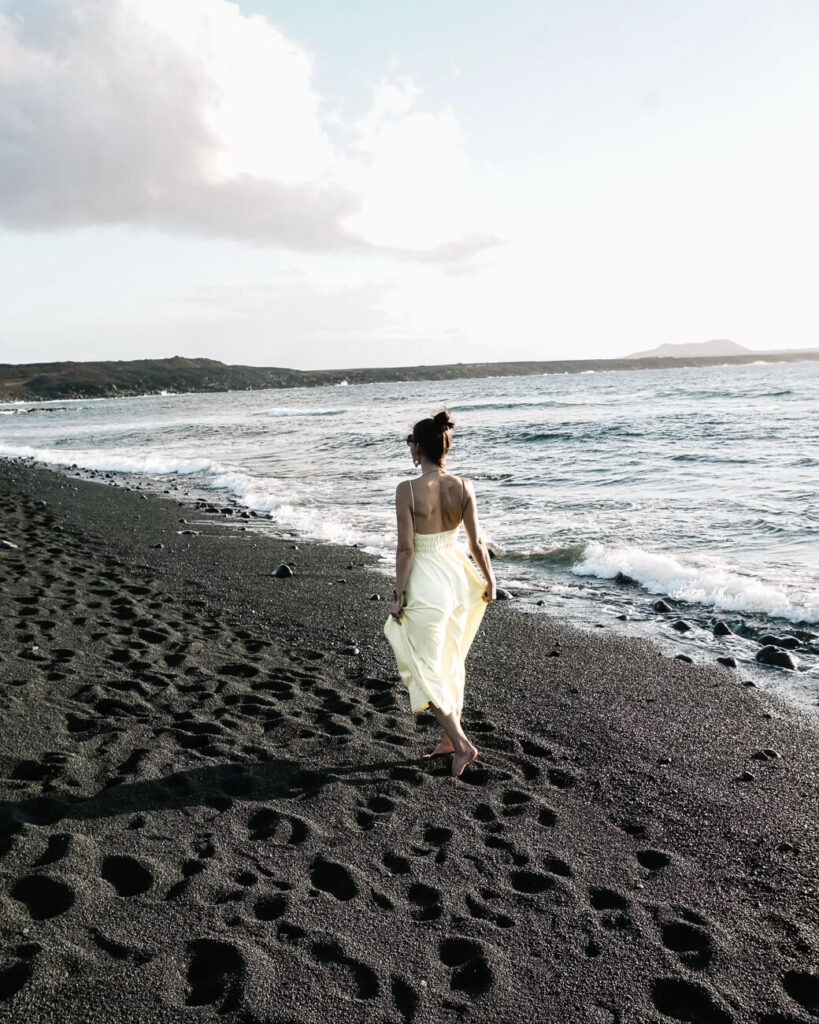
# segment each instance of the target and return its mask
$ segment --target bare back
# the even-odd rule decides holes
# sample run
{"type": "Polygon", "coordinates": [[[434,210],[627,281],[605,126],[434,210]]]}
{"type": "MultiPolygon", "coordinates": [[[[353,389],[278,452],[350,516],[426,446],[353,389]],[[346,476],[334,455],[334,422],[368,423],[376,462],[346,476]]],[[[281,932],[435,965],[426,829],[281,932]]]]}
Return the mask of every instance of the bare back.
{"type": "Polygon", "coordinates": [[[422,534],[434,534],[452,530],[458,527],[463,519],[466,506],[469,499],[469,492],[463,479],[452,474],[443,474],[431,473],[409,481],[411,507],[415,532],[422,534]]]}

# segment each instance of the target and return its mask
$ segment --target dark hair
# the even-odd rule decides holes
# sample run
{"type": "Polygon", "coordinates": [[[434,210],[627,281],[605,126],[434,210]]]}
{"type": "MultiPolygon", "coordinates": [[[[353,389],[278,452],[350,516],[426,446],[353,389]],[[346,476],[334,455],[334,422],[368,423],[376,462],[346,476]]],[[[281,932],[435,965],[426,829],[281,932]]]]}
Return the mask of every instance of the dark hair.
{"type": "Polygon", "coordinates": [[[455,425],[448,410],[445,408],[433,417],[424,419],[416,423],[413,429],[413,437],[428,459],[440,466],[448,453],[451,445],[451,432],[455,425]]]}

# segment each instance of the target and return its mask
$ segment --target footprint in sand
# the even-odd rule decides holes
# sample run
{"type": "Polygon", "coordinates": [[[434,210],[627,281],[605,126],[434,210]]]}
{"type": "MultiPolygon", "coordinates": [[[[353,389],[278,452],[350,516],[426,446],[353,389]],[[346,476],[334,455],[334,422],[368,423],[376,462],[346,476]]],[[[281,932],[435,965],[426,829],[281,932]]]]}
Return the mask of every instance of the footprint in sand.
{"type": "Polygon", "coordinates": [[[709,965],[713,957],[713,943],[710,935],[704,928],[682,921],[666,921],[661,926],[661,936],[663,944],[666,948],[678,954],[680,960],[687,967],[693,970],[702,970],[709,965]]]}
{"type": "Polygon", "coordinates": [[[403,1018],[406,1024],[412,1024],[418,1009],[420,1000],[417,990],[403,978],[394,975],[391,980],[391,992],[395,1006],[403,1018]]]}
{"type": "Polygon", "coordinates": [[[313,885],[318,889],[330,894],[340,901],[349,901],[358,895],[359,889],[350,870],[343,865],[327,861],[319,857],[313,864],[310,876],[313,885]]]}
{"type": "Polygon", "coordinates": [[[636,857],[640,865],[648,870],[655,872],[660,870],[670,864],[672,859],[670,855],[662,851],[649,849],[636,852],[636,857]]]}
{"type": "Polygon", "coordinates": [[[688,1022],[700,1020],[704,1024],[733,1024],[733,1018],[718,1004],[716,996],[703,985],[676,978],[655,979],[652,989],[652,999],[656,1010],[675,1020],[688,1022]]]}
{"type": "Polygon", "coordinates": [[[461,937],[450,937],[441,942],[439,948],[439,956],[442,963],[452,969],[450,985],[452,989],[474,997],[487,993],[494,983],[494,976],[483,947],[479,942],[461,937]]]}
{"type": "Polygon", "coordinates": [[[450,828],[428,825],[425,829],[423,837],[423,841],[427,846],[440,847],[452,840],[453,832],[450,828]]]}
{"type": "Polygon", "coordinates": [[[282,917],[286,911],[288,906],[288,898],[284,895],[279,893],[274,895],[265,895],[256,900],[253,908],[256,918],[261,921],[269,921],[276,920],[282,917]]]}
{"type": "Polygon", "coordinates": [[[68,850],[71,837],[67,834],[55,834],[48,837],[48,841],[46,849],[43,853],[34,863],[34,867],[39,867],[44,866],[58,862],[64,858],[68,850]]]}
{"type": "Polygon", "coordinates": [[[786,993],[805,1010],[814,1017],[819,1016],[819,974],[795,971],[790,971],[784,974],[782,985],[786,993]]]}
{"type": "Polygon", "coordinates": [[[363,1000],[369,1000],[377,997],[380,991],[380,985],[376,973],[366,964],[345,954],[343,950],[337,942],[314,942],[311,948],[312,957],[319,968],[323,983],[348,998],[363,1000]]]}
{"type": "Polygon", "coordinates": [[[382,858],[382,862],[389,872],[394,875],[399,874],[409,874],[411,869],[410,861],[406,858],[388,849],[384,854],[382,858]]]}
{"type": "Polygon", "coordinates": [[[28,982],[33,972],[33,966],[29,959],[21,958],[0,970],[0,1002],[10,1001],[28,982]]]}
{"type": "Polygon", "coordinates": [[[102,878],[110,883],[120,897],[127,898],[143,894],[151,888],[154,880],[152,872],[137,860],[128,856],[108,856],[103,860],[101,872],[102,878]]]}
{"type": "Polygon", "coordinates": [[[566,789],[573,788],[577,782],[576,778],[569,772],[560,768],[548,768],[548,777],[551,784],[556,787],[562,789],[566,789]]]}
{"type": "Polygon", "coordinates": [[[529,870],[519,870],[511,872],[510,881],[513,889],[519,893],[528,894],[536,894],[551,890],[556,887],[555,879],[549,875],[529,870]]]}
{"type": "Polygon", "coordinates": [[[600,924],[609,931],[630,929],[632,922],[627,913],[631,906],[630,901],[620,893],[604,887],[593,887],[589,889],[590,903],[593,909],[601,913],[600,924]]]}
{"type": "Polygon", "coordinates": [[[503,810],[502,814],[506,817],[516,816],[524,813],[526,806],[531,800],[531,795],[518,790],[509,790],[504,793],[502,798],[503,810]]]}
{"type": "Polygon", "coordinates": [[[25,905],[32,919],[39,921],[50,919],[61,915],[70,909],[75,901],[75,892],[70,886],[44,875],[32,875],[20,879],[11,890],[11,897],[25,905]]]}
{"type": "Polygon", "coordinates": [[[185,1001],[186,1006],[208,1006],[216,1004],[218,1013],[225,1014],[237,1009],[241,1001],[245,968],[243,957],[237,948],[231,944],[207,939],[191,942],[188,947],[187,985],[185,1001]]]}
{"type": "Polygon", "coordinates": [[[436,920],[443,914],[442,896],[439,890],[421,883],[414,883],[408,890],[408,899],[411,905],[410,916],[417,921],[431,921],[436,920]]]}

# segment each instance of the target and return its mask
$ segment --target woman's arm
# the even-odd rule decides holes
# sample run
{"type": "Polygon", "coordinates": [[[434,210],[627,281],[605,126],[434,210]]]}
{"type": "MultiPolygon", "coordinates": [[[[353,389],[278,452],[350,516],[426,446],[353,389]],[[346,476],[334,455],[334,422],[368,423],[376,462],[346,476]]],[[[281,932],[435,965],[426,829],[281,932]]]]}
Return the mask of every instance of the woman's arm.
{"type": "Polygon", "coordinates": [[[471,481],[464,480],[467,498],[463,519],[471,554],[488,584],[483,598],[488,601],[494,600],[496,596],[496,583],[487,547],[481,534],[478,519],[474,489],[471,481]]]}
{"type": "Polygon", "coordinates": [[[397,486],[395,497],[395,503],[397,522],[397,540],[395,564],[396,568],[395,601],[388,611],[397,618],[401,617],[402,596],[405,589],[414,554],[413,543],[414,526],[409,503],[409,481],[404,481],[397,486]]]}

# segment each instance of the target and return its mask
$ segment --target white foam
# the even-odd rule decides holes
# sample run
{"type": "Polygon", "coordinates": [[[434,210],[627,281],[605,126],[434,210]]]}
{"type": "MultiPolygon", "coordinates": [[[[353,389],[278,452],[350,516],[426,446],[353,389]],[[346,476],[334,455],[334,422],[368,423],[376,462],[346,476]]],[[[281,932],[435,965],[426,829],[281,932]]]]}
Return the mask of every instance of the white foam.
{"type": "Polygon", "coordinates": [[[50,465],[67,466],[76,465],[83,469],[105,472],[116,472],[158,475],[194,474],[212,469],[217,465],[205,459],[182,459],[170,457],[157,453],[149,453],[138,456],[95,450],[40,448],[21,446],[0,445],[0,456],[30,458],[50,465]]]}
{"type": "Polygon", "coordinates": [[[334,416],[342,414],[348,410],[346,408],[324,409],[315,409],[281,408],[275,407],[270,409],[262,411],[259,415],[264,415],[270,417],[297,417],[334,416]]]}
{"type": "Polygon", "coordinates": [[[638,547],[612,547],[591,541],[586,547],[582,561],[571,569],[575,575],[611,579],[622,573],[635,579],[649,593],[667,595],[677,599],[726,611],[760,613],[793,621],[819,622],[819,592],[812,592],[795,599],[779,588],[752,577],[715,565],[699,564],[685,564],[676,556],[646,551],[638,547]]]}

